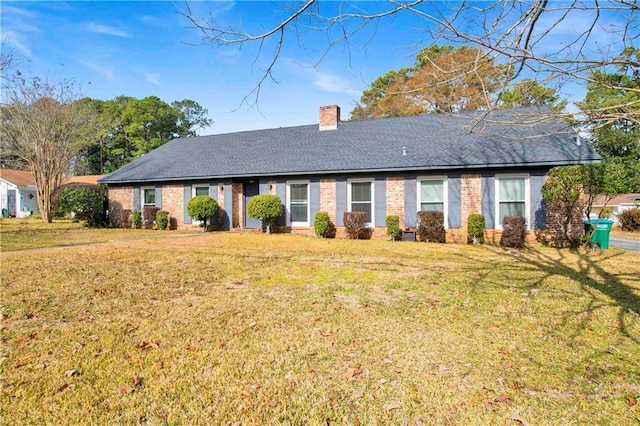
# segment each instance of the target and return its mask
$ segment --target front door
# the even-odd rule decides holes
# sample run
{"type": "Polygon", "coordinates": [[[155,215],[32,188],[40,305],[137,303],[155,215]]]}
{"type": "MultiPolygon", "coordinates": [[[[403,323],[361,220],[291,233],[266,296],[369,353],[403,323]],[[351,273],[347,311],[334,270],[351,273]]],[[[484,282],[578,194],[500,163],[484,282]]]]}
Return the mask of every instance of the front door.
{"type": "Polygon", "coordinates": [[[261,228],[262,224],[259,219],[254,219],[249,217],[247,213],[249,200],[255,195],[259,195],[259,182],[255,181],[250,181],[243,184],[244,204],[244,227],[247,229],[257,229],[261,228]]]}

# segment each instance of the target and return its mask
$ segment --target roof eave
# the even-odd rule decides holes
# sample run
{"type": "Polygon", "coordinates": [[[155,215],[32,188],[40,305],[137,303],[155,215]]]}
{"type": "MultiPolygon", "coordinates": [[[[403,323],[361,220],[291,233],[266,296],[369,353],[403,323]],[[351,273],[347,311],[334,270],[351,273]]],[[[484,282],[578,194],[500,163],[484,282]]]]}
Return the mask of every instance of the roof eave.
{"type": "Polygon", "coordinates": [[[215,179],[219,180],[238,179],[278,176],[334,175],[376,173],[419,172],[439,170],[492,169],[525,167],[529,168],[534,167],[546,167],[551,168],[561,166],[601,163],[600,159],[592,158],[594,159],[587,159],[555,161],[547,161],[523,163],[508,163],[453,165],[436,165],[417,167],[380,168],[362,169],[347,169],[279,172],[230,174],[216,175],[166,177],[130,180],[111,180],[104,178],[98,180],[98,183],[108,184],[134,184],[168,182],[184,182],[198,180],[208,180],[215,179]]]}

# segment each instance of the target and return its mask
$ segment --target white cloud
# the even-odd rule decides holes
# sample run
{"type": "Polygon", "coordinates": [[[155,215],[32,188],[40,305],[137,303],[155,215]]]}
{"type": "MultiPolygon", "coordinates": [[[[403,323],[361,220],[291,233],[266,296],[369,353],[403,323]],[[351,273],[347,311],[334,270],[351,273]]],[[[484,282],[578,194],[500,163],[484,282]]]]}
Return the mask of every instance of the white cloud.
{"type": "Polygon", "coordinates": [[[314,75],[313,82],[314,86],[323,92],[350,95],[359,95],[361,91],[352,86],[351,82],[345,78],[330,73],[322,72],[316,72],[314,75]]]}
{"type": "Polygon", "coordinates": [[[152,84],[158,86],[160,86],[160,79],[159,74],[153,73],[145,73],[147,81],[152,84]]]}
{"type": "Polygon", "coordinates": [[[93,23],[87,23],[83,25],[82,24],[82,28],[87,31],[102,34],[115,36],[122,37],[130,37],[131,35],[122,29],[111,26],[101,24],[93,23]]]}
{"type": "Polygon", "coordinates": [[[8,7],[5,3],[2,8],[2,13],[6,15],[7,14],[12,14],[19,15],[32,18],[36,17],[36,14],[30,11],[25,10],[17,7],[9,6],[8,7]]]}
{"type": "Polygon", "coordinates": [[[3,33],[3,36],[7,42],[8,45],[23,55],[28,58],[32,58],[32,53],[26,43],[21,36],[16,33],[12,31],[7,31],[3,33]]]}
{"type": "Polygon", "coordinates": [[[78,58],[78,61],[88,68],[96,72],[109,80],[113,81],[115,80],[114,71],[114,67],[107,67],[99,65],[95,63],[82,60],[78,58]]]}

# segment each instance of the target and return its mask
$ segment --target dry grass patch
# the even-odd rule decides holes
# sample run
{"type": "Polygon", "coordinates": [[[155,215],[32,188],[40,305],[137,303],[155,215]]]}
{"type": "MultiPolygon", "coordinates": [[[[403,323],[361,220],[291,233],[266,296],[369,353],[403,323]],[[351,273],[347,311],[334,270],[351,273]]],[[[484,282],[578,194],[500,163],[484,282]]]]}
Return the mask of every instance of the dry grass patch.
{"type": "Polygon", "coordinates": [[[294,236],[218,233],[198,237],[117,242],[88,247],[38,251],[37,256],[2,253],[3,349],[2,423],[165,423],[320,424],[333,423],[360,424],[520,424],[636,424],[640,418],[640,277],[640,256],[612,249],[598,254],[578,254],[538,247],[513,254],[497,247],[316,239],[294,236]]]}
{"type": "Polygon", "coordinates": [[[35,249],[48,247],[67,246],[107,242],[117,240],[122,240],[174,236],[178,234],[190,234],[194,231],[166,231],[119,229],[93,229],[85,227],[82,223],[75,223],[63,220],[45,223],[40,219],[31,218],[19,219],[15,218],[7,219],[0,219],[0,251],[5,252],[9,251],[35,249]]]}
{"type": "Polygon", "coordinates": [[[640,232],[622,231],[618,226],[614,226],[612,230],[611,231],[610,235],[614,237],[626,239],[631,240],[640,241],[640,232]]]}

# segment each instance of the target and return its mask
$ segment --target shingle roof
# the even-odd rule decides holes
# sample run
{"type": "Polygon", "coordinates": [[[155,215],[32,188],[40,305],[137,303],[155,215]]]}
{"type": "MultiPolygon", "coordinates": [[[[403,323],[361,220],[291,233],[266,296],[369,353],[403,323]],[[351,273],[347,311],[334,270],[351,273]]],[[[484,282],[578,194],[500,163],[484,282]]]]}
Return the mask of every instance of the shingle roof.
{"type": "Polygon", "coordinates": [[[72,176],[64,177],[62,184],[65,185],[75,184],[84,185],[96,185],[101,178],[105,175],[80,175],[78,176],[72,176]]]}
{"type": "Polygon", "coordinates": [[[26,171],[0,168],[0,178],[17,186],[35,186],[35,181],[30,171],[26,171]]]}
{"type": "Polygon", "coordinates": [[[584,142],[576,142],[576,131],[561,119],[541,119],[540,113],[530,109],[494,112],[480,121],[467,117],[440,114],[361,121],[342,122],[336,130],[318,131],[318,125],[311,125],[175,139],[101,179],[102,183],[129,183],[196,179],[345,173],[346,172],[409,171],[528,166],[555,166],[599,161],[599,156],[584,142]]]}

